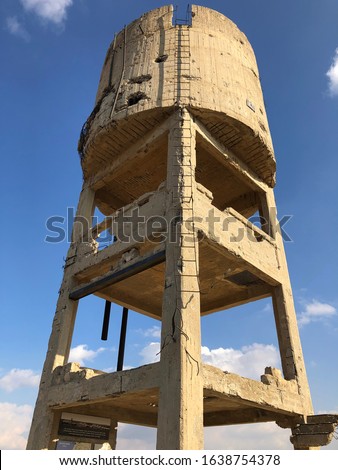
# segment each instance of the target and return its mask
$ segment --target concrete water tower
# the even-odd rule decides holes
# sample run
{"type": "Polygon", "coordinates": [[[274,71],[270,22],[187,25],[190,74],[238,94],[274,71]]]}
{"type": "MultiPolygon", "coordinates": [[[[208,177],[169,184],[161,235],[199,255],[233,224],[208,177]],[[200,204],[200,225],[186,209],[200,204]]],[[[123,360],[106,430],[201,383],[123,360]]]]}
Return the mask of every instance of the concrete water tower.
{"type": "Polygon", "coordinates": [[[173,6],[166,6],[145,14],[118,33],[108,51],[101,75],[95,107],[82,130],[79,146],[84,180],[66,264],[28,444],[29,449],[54,449],[57,442],[79,441],[85,446],[115,446],[117,422],[157,427],[157,449],[203,449],[203,426],[275,421],[278,425],[292,429],[293,447],[306,449],[328,444],[338,421],[337,415],[314,416],[300,341],[282,238],[276,217],[273,189],[275,181],[275,160],[255,57],[247,38],[228,18],[208,8],[193,5],[187,21],[173,21],[173,6]],[[162,321],[160,363],[110,373],[89,369],[68,361],[78,301],[91,293],[107,300],[106,321],[111,302],[162,321]],[[267,366],[259,382],[201,363],[200,316],[268,297],[272,297],[283,372],[267,366]],[[95,240],[109,227],[115,241],[100,251],[95,240]],[[99,224],[92,226],[91,219],[96,207],[107,217],[99,224]],[[262,221],[260,229],[247,219],[258,212],[262,221]]]}

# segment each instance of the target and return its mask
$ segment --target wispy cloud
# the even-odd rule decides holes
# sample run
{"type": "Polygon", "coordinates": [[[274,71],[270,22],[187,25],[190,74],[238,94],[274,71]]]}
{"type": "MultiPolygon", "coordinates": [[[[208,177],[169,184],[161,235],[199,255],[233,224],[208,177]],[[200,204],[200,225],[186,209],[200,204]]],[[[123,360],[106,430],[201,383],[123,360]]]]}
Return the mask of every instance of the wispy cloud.
{"type": "Polygon", "coordinates": [[[335,55],[334,55],[332,63],[329,69],[326,74],[329,80],[329,89],[332,96],[338,96],[338,47],[335,51],[335,55]]]}
{"type": "Polygon", "coordinates": [[[263,307],[262,312],[265,313],[271,313],[273,309],[272,308],[272,304],[270,303],[268,303],[263,307]]]}
{"type": "Polygon", "coordinates": [[[26,11],[34,13],[44,20],[60,25],[64,22],[67,16],[67,9],[73,4],[73,0],[20,0],[23,6],[26,11]]]}
{"type": "Polygon", "coordinates": [[[305,304],[304,309],[299,316],[298,322],[300,326],[306,325],[312,322],[323,321],[331,318],[337,314],[337,311],[335,307],[327,303],[323,303],[313,299],[310,303],[305,304]]]}
{"type": "Polygon", "coordinates": [[[155,325],[155,326],[152,327],[144,330],[141,329],[137,331],[145,337],[160,338],[161,334],[161,329],[160,327],[155,325]]]}
{"type": "Polygon", "coordinates": [[[8,392],[12,392],[16,389],[26,387],[37,387],[39,383],[40,376],[29,369],[13,369],[4,375],[0,379],[0,388],[8,392]]]}
{"type": "Polygon", "coordinates": [[[21,450],[25,449],[26,445],[27,436],[29,429],[33,412],[33,407],[29,405],[19,405],[11,403],[0,403],[0,448],[3,450],[21,450]]]}
{"type": "Polygon", "coordinates": [[[28,42],[30,40],[30,36],[22,24],[21,24],[16,16],[10,16],[12,17],[7,17],[6,22],[6,27],[9,33],[22,39],[28,42]]]}
{"type": "Polygon", "coordinates": [[[86,344],[81,344],[71,349],[69,358],[69,362],[76,362],[83,366],[87,360],[88,361],[90,362],[94,360],[98,355],[106,350],[106,348],[100,348],[95,351],[96,350],[90,350],[86,344]]]}
{"type": "Polygon", "coordinates": [[[142,358],[142,364],[147,364],[157,362],[160,360],[160,353],[159,355],[160,349],[160,343],[158,342],[151,342],[141,350],[139,354],[142,358]]]}

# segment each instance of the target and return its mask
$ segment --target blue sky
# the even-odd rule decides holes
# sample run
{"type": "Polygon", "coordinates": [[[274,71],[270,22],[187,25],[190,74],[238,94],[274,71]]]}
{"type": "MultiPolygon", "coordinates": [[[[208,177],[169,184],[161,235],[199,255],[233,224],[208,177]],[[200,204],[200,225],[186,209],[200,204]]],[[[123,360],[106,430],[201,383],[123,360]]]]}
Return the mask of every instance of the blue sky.
{"type": "MultiPolygon", "coordinates": [[[[46,243],[46,220],[53,215],[66,216],[68,207],[76,206],[82,178],[77,149],[77,142],[82,125],[92,110],[101,69],[107,48],[116,32],[146,11],[168,3],[163,1],[61,0],[2,0],[0,6],[0,90],[1,106],[0,125],[2,225],[1,302],[2,319],[0,349],[0,449],[24,447],[55,308],[67,243],[46,243]]],[[[338,265],[337,233],[338,227],[338,192],[336,180],[338,172],[338,4],[336,0],[286,0],[282,2],[267,0],[229,0],[225,1],[205,1],[203,5],[218,10],[233,20],[248,37],[256,53],[277,161],[277,180],[276,193],[279,215],[293,215],[287,227],[292,240],[286,247],[307,370],[316,412],[338,412],[338,295],[337,291],[338,265]]],[[[279,365],[277,343],[270,301],[262,301],[227,312],[219,312],[202,320],[203,357],[206,361],[257,379],[266,365],[279,365]]],[[[110,370],[116,367],[117,345],[121,314],[121,308],[114,306],[109,341],[100,342],[104,301],[92,297],[81,302],[73,342],[73,358],[88,366],[110,370]]],[[[269,424],[206,431],[206,447],[211,448],[246,448],[289,448],[287,432],[269,424]]],[[[127,339],[126,366],[136,366],[153,360],[158,349],[159,323],[131,312],[127,339]]],[[[120,426],[119,448],[153,448],[155,440],[153,431],[120,426]]],[[[181,11],[185,13],[187,2],[177,1],[181,11]]],[[[328,448],[338,449],[337,440],[328,448]]]]}

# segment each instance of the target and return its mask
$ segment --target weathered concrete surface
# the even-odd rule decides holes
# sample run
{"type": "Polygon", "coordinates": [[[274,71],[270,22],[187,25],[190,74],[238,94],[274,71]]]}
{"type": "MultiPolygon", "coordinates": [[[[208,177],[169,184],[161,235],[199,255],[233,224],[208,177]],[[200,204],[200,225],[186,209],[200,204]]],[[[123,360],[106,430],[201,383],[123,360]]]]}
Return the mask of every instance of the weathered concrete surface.
{"type": "Polygon", "coordinates": [[[227,257],[238,260],[238,265],[242,264],[243,269],[248,269],[260,278],[265,280],[269,285],[279,285],[283,274],[279,268],[277,254],[277,248],[275,242],[267,235],[263,233],[246,219],[232,209],[227,209],[220,211],[213,206],[208,199],[199,193],[197,199],[195,212],[196,226],[202,237],[206,239],[208,243],[213,244],[219,252],[226,251],[227,257]]]}
{"type": "Polygon", "coordinates": [[[203,426],[273,421],[292,430],[294,448],[310,449],[329,442],[338,420],[334,417],[314,417],[298,330],[282,237],[277,222],[273,192],[275,163],[254,54],[246,38],[229,19],[212,10],[193,6],[192,27],[172,25],[172,7],[163,7],[146,14],[119,33],[108,53],[101,77],[96,106],[81,134],[80,149],[85,180],[76,214],[87,223],[74,225],[72,242],[69,250],[28,443],[30,449],[54,449],[61,412],[109,418],[111,423],[110,446],[115,447],[117,421],[158,427],[157,445],[158,449],[199,449],[203,447],[203,426]],[[78,300],[91,293],[162,320],[161,363],[110,374],[68,363],[78,300]],[[201,363],[200,315],[272,296],[283,373],[268,366],[260,383],[201,363]],[[144,220],[124,227],[124,239],[118,239],[120,215],[131,216],[136,208],[144,220]],[[108,227],[116,239],[109,247],[101,251],[97,238],[108,227]],[[93,227],[91,217],[96,207],[108,217],[93,227]],[[263,220],[260,228],[254,226],[247,218],[258,211],[263,220]],[[160,219],[156,227],[146,223],[154,216],[160,219]]]}
{"type": "Polygon", "coordinates": [[[254,380],[241,377],[235,374],[224,372],[212,366],[203,365],[204,388],[209,391],[212,395],[227,398],[232,401],[244,405],[256,407],[261,409],[288,415],[302,415],[307,411],[302,402],[302,399],[297,392],[297,385],[295,381],[288,381],[282,380],[278,382],[272,382],[268,385],[265,383],[260,383],[254,380]]]}
{"type": "MultiPolygon", "coordinates": [[[[159,407],[159,394],[163,364],[156,363],[125,371],[109,373],[81,367],[76,362],[55,368],[47,401],[47,408],[55,410],[65,410],[80,414],[85,413],[90,415],[115,417],[118,421],[151,426],[157,426],[157,415],[159,407]]],[[[224,371],[209,365],[200,364],[200,375],[203,391],[203,412],[205,425],[227,425],[242,422],[257,422],[282,420],[286,418],[293,422],[301,421],[306,410],[295,380],[286,381],[277,369],[267,368],[261,383],[238,375],[224,371]]],[[[316,417],[308,417],[309,422],[316,417]]]]}
{"type": "Polygon", "coordinates": [[[96,107],[87,124],[80,147],[83,158],[83,169],[86,177],[90,177],[132,140],[142,136],[142,130],[151,129],[156,121],[161,121],[166,113],[178,105],[189,107],[209,128],[213,128],[223,143],[242,157],[270,185],[274,185],[275,161],[256,60],[251,46],[246,37],[231,20],[211,9],[193,5],[192,27],[184,26],[178,27],[172,26],[173,6],[165,6],[147,13],[129,25],[116,36],[107,53],[97,94],[96,107]],[[131,125],[124,127],[125,117],[131,125]]]}
{"type": "Polygon", "coordinates": [[[314,447],[314,448],[330,444],[338,427],[338,415],[321,415],[309,416],[306,423],[300,424],[293,428],[292,429],[292,435],[290,439],[296,450],[305,450],[309,447],[314,447]]]}
{"type": "Polygon", "coordinates": [[[189,113],[184,109],[176,112],[176,121],[170,131],[168,141],[167,204],[166,216],[168,221],[168,231],[176,236],[166,238],[166,249],[165,287],[163,295],[160,373],[160,389],[157,438],[157,449],[203,449],[203,383],[201,371],[200,292],[198,281],[198,245],[197,234],[194,229],[188,230],[184,222],[194,213],[194,203],[197,191],[196,182],[194,176],[196,164],[196,142],[189,113]]]}

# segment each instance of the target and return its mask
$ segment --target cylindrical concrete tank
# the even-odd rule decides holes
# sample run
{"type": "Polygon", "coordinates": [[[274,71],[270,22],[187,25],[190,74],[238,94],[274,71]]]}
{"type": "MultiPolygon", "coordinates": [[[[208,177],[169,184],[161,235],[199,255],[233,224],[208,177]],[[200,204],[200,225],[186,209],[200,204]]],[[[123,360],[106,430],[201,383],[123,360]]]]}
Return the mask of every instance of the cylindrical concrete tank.
{"type": "Polygon", "coordinates": [[[122,151],[172,113],[177,106],[186,106],[225,147],[231,150],[246,163],[268,185],[273,186],[275,178],[275,160],[254,52],[246,37],[232,21],[216,11],[200,6],[192,6],[192,25],[173,26],[173,6],[165,6],[147,13],[130,24],[116,36],[107,53],[101,76],[94,110],[83,128],[79,145],[85,179],[90,177],[115,159],[122,151]]]}

